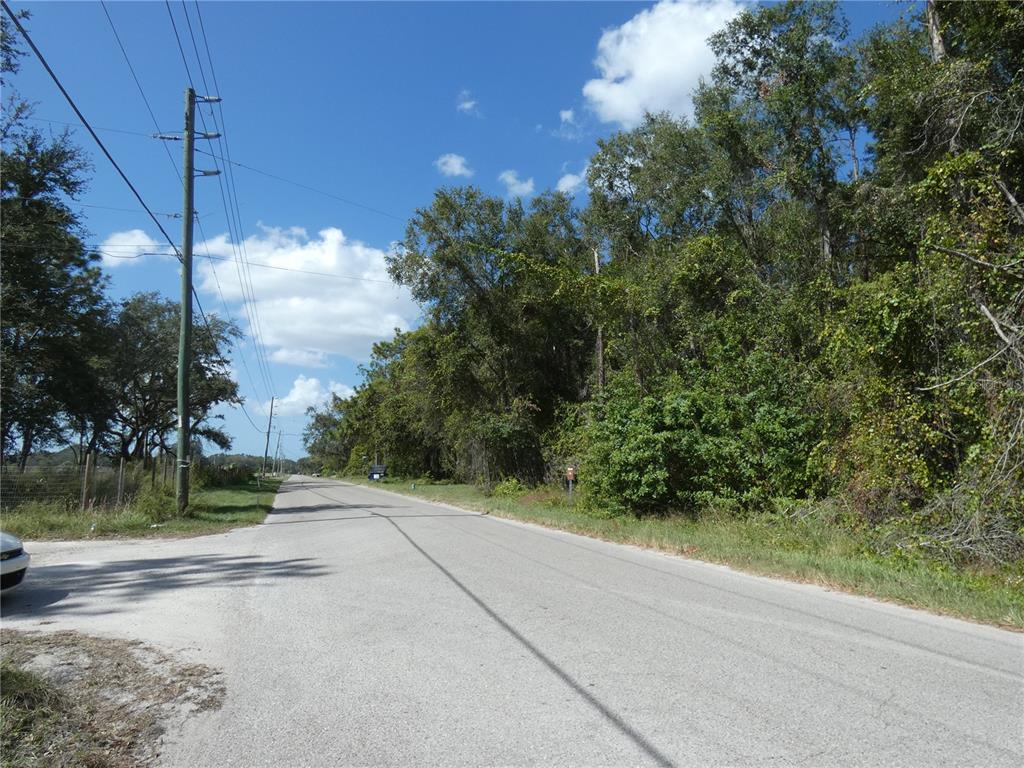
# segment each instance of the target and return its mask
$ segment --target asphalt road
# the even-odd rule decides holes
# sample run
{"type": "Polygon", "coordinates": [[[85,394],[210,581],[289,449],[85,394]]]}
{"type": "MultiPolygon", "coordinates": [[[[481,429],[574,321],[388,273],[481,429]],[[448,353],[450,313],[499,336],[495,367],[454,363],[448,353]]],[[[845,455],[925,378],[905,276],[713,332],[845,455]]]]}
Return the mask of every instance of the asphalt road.
{"type": "Polygon", "coordinates": [[[198,539],[37,545],[28,581],[3,603],[4,625],[24,629],[72,629],[145,641],[224,670],[228,693],[223,709],[193,718],[164,744],[164,766],[270,766],[599,765],[1024,766],[1024,636],[802,585],[744,575],[716,566],[524,525],[327,480],[295,477],[284,485],[266,525],[198,539]]]}

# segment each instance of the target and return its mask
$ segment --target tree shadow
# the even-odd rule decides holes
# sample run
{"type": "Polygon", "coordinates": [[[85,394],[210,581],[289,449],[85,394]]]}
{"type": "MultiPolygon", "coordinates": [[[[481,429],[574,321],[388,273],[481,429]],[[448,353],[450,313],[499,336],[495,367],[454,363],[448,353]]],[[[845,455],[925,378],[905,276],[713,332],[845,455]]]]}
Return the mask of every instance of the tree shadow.
{"type": "Polygon", "coordinates": [[[235,556],[211,554],[199,554],[195,556],[124,560],[96,563],[76,563],[38,566],[31,569],[22,587],[3,597],[3,615],[8,616],[23,614],[43,617],[54,614],[98,615],[127,610],[133,603],[156,593],[197,588],[240,586],[247,580],[262,579],[283,580],[324,576],[329,570],[311,558],[269,560],[255,556],[235,556]]]}
{"type": "Polygon", "coordinates": [[[353,511],[361,511],[373,509],[396,509],[393,505],[370,504],[349,504],[338,502],[328,503],[312,504],[273,509],[267,515],[277,516],[312,513],[326,511],[338,512],[353,511]]]}

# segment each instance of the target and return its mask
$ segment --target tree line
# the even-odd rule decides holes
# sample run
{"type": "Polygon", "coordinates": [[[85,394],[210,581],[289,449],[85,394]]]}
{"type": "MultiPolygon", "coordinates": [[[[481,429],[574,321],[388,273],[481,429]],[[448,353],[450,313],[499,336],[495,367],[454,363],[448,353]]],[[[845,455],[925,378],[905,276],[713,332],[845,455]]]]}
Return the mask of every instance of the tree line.
{"type": "Polygon", "coordinates": [[[329,469],[357,472],[378,452],[396,473],[488,483],[511,477],[527,484],[557,480],[568,463],[579,467],[580,488],[590,508],[613,514],[737,514],[777,510],[794,500],[825,500],[852,524],[890,525],[949,557],[1004,560],[1024,554],[1024,208],[1020,202],[1024,177],[1024,6],[1018,3],[934,3],[852,40],[836,4],[791,2],[748,9],[710,40],[717,64],[693,96],[693,119],[649,114],[641,126],[600,141],[587,169],[588,202],[582,209],[564,194],[548,191],[527,204],[490,197],[474,187],[442,188],[409,222],[404,239],[388,258],[389,273],[423,306],[424,324],[376,346],[355,394],[311,413],[305,437],[312,456],[329,469]]]}
{"type": "MultiPolygon", "coordinates": [[[[99,451],[145,462],[158,450],[171,451],[176,433],[176,375],[179,323],[178,304],[153,293],[140,293],[116,302],[107,295],[107,282],[99,265],[101,256],[85,247],[86,231],[73,204],[86,189],[90,167],[86,156],[67,132],[48,135],[26,124],[33,107],[11,87],[10,76],[17,72],[24,51],[15,43],[13,25],[3,19],[0,64],[5,96],[0,153],[0,247],[2,254],[0,349],[0,449],[5,462],[15,462],[22,470],[32,452],[51,445],[75,445],[79,455],[99,451]]],[[[232,443],[211,414],[217,404],[240,402],[237,386],[229,374],[228,349],[241,333],[233,323],[214,316],[194,327],[189,412],[193,435],[225,449],[232,443]]]]}

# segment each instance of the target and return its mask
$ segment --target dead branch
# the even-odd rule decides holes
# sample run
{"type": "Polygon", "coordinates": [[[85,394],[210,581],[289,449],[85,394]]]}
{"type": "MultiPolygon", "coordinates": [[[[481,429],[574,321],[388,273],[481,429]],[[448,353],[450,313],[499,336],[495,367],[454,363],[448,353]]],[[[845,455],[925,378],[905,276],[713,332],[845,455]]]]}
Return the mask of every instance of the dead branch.
{"type": "Polygon", "coordinates": [[[991,362],[1008,350],[1010,346],[1004,346],[995,353],[963,373],[953,378],[938,384],[932,385],[925,387],[916,387],[916,391],[927,391],[942,388],[961,381],[980,368],[991,362]]]}
{"type": "Polygon", "coordinates": [[[1012,193],[1001,179],[996,179],[996,184],[1007,199],[1019,222],[1024,226],[1024,207],[1020,204],[1012,193]]]}
{"type": "Polygon", "coordinates": [[[1024,259],[1018,259],[1014,261],[1003,264],[996,264],[979,259],[963,251],[956,249],[933,245],[927,246],[932,250],[943,254],[956,256],[978,266],[1005,272],[1020,280],[1024,280],[1024,274],[1018,273],[1018,268],[1024,263],[1024,259]]]}

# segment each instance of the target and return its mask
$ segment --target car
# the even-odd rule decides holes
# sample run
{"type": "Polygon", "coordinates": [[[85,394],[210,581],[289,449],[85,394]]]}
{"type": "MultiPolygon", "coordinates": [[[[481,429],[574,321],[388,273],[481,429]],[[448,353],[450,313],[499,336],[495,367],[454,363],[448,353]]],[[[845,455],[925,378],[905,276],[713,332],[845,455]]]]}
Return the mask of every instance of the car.
{"type": "Polygon", "coordinates": [[[27,572],[30,559],[30,555],[25,551],[21,540],[14,536],[0,531],[0,593],[6,593],[22,583],[27,572]]]}

